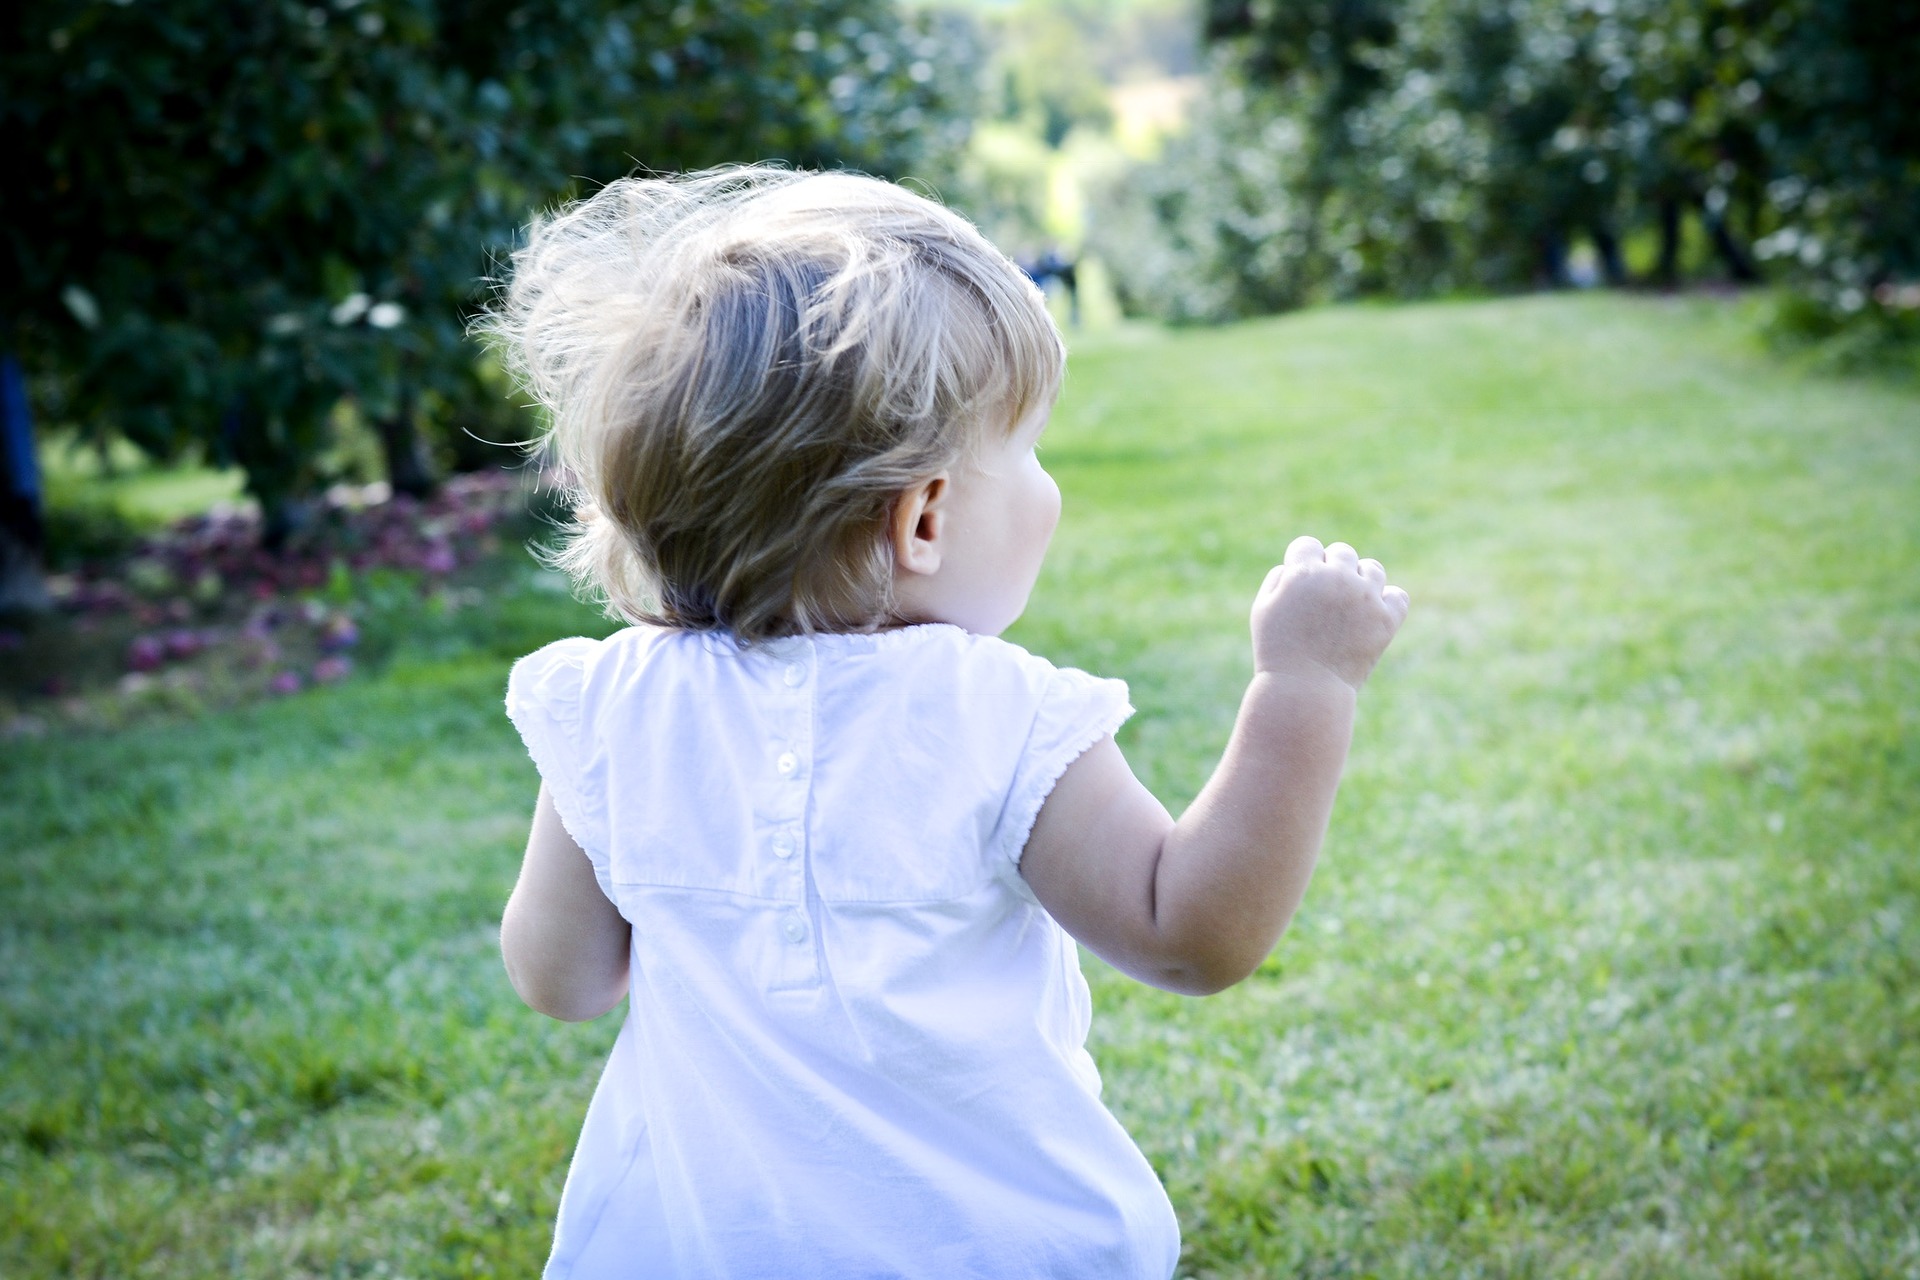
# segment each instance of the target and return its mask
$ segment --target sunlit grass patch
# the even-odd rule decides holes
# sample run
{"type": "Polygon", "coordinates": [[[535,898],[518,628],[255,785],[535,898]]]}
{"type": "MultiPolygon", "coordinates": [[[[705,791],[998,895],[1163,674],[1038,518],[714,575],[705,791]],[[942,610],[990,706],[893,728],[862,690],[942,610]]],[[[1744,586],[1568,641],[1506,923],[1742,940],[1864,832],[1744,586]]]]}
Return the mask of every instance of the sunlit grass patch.
{"type": "Polygon", "coordinates": [[[1203,1004],[1173,1000],[1103,976],[1096,1032],[1113,1099],[1175,1188],[1194,1274],[1903,1275],[1920,1263],[1912,1203],[1920,1161],[1920,963],[1915,960],[1920,798],[1920,402],[1889,387],[1810,381],[1771,367],[1686,305],[1533,299],[1499,304],[1325,313],[1181,339],[1163,360],[1095,351],[1080,362],[1051,458],[1083,486],[1063,568],[1088,558],[1085,593],[1043,598],[1062,644],[1086,653],[1071,613],[1094,597],[1145,636],[1195,635],[1195,643],[1133,646],[1122,663],[1146,712],[1131,745],[1172,789],[1191,793],[1210,761],[1201,749],[1237,690],[1244,593],[1291,532],[1347,538],[1383,559],[1414,595],[1415,615],[1364,698],[1359,740],[1322,871],[1292,936],[1252,983],[1203,1004]],[[1132,450],[1161,450],[1151,481],[1100,461],[1132,450]],[[1236,651],[1196,663],[1228,634],[1236,651]],[[1276,444],[1247,442],[1256,419],[1276,444]]]}

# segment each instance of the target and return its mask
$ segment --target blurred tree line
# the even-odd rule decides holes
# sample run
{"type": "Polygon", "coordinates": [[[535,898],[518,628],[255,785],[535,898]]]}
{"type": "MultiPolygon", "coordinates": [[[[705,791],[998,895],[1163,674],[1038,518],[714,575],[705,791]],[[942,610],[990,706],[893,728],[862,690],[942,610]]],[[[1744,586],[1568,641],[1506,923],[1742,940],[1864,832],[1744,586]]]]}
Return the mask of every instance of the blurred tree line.
{"type": "Polygon", "coordinates": [[[159,460],[190,456],[243,469],[272,541],[297,529],[326,475],[326,443],[344,411],[377,430],[394,489],[424,494],[441,471],[495,460],[476,437],[518,441],[527,433],[465,331],[488,275],[533,209],[639,168],[668,171],[758,159],[938,176],[964,142],[974,94],[971,23],[881,0],[138,0],[27,0],[0,20],[0,122],[18,167],[0,190],[0,225],[10,263],[0,286],[0,349],[6,448],[0,450],[0,602],[30,603],[38,511],[28,415],[99,440],[121,436],[159,460]]]}
{"type": "Polygon", "coordinates": [[[977,4],[982,55],[978,109],[968,147],[950,195],[1004,249],[1029,262],[1049,250],[1077,255],[1084,235],[1084,217],[1078,201],[1088,176],[1123,168],[1128,157],[1118,144],[1114,92],[1119,87],[1198,72],[1199,26],[1190,0],[1007,0],[1003,3],[977,4]]]}
{"type": "Polygon", "coordinates": [[[1732,282],[1774,278],[1794,284],[1802,324],[1914,337],[1920,323],[1920,2],[1889,0],[1207,0],[1202,17],[1214,57],[1211,91],[1187,137],[1158,162],[1129,171],[1108,195],[1095,239],[1133,309],[1178,320],[1218,319],[1282,309],[1327,298],[1568,283],[1577,244],[1597,281],[1676,284],[1689,263],[1732,282]]]}

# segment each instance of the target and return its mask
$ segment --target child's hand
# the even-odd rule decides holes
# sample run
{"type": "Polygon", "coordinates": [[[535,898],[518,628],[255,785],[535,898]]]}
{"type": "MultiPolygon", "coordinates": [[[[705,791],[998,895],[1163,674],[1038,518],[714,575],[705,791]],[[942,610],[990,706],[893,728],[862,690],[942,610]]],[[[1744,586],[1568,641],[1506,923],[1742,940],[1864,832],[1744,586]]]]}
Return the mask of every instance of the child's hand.
{"type": "Polygon", "coordinates": [[[1281,564],[1270,571],[1251,609],[1256,670],[1263,673],[1290,673],[1316,666],[1331,672],[1357,691],[1396,633],[1410,606],[1406,591],[1387,584],[1384,567],[1376,560],[1359,558],[1353,547],[1339,541],[1326,547],[1308,535],[1292,541],[1281,564]]]}

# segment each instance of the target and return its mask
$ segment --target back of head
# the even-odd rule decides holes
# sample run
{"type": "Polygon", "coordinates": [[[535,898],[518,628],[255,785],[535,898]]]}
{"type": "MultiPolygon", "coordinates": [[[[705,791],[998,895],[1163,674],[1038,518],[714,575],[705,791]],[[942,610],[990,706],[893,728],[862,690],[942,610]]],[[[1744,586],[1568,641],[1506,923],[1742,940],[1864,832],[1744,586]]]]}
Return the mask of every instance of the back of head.
{"type": "Polygon", "coordinates": [[[555,450],[576,484],[576,522],[557,561],[629,620],[731,632],[745,642],[795,632],[875,629],[891,620],[891,557],[884,527],[897,494],[958,460],[975,440],[1010,430],[1054,399],[1064,363],[1060,338],[1033,283],[962,218],[913,192],[867,177],[748,166],[668,178],[626,178],[534,224],[500,304],[483,324],[546,413],[555,450]]]}

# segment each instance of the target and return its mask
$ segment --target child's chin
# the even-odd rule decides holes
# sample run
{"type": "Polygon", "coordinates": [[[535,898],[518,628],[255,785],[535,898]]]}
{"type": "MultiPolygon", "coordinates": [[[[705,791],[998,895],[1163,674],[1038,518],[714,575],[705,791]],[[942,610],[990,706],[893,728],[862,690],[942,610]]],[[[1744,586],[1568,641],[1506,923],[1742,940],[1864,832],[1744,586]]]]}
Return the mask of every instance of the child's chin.
{"type": "Polygon", "coordinates": [[[962,624],[969,631],[983,636],[998,637],[1013,625],[1025,611],[1024,599],[1019,608],[1003,615],[998,614],[983,620],[980,626],[962,624]]]}
{"type": "Polygon", "coordinates": [[[975,635],[998,637],[1015,623],[1024,613],[1029,597],[1024,594],[1016,600],[978,601],[948,607],[919,620],[955,626],[975,635]]]}

